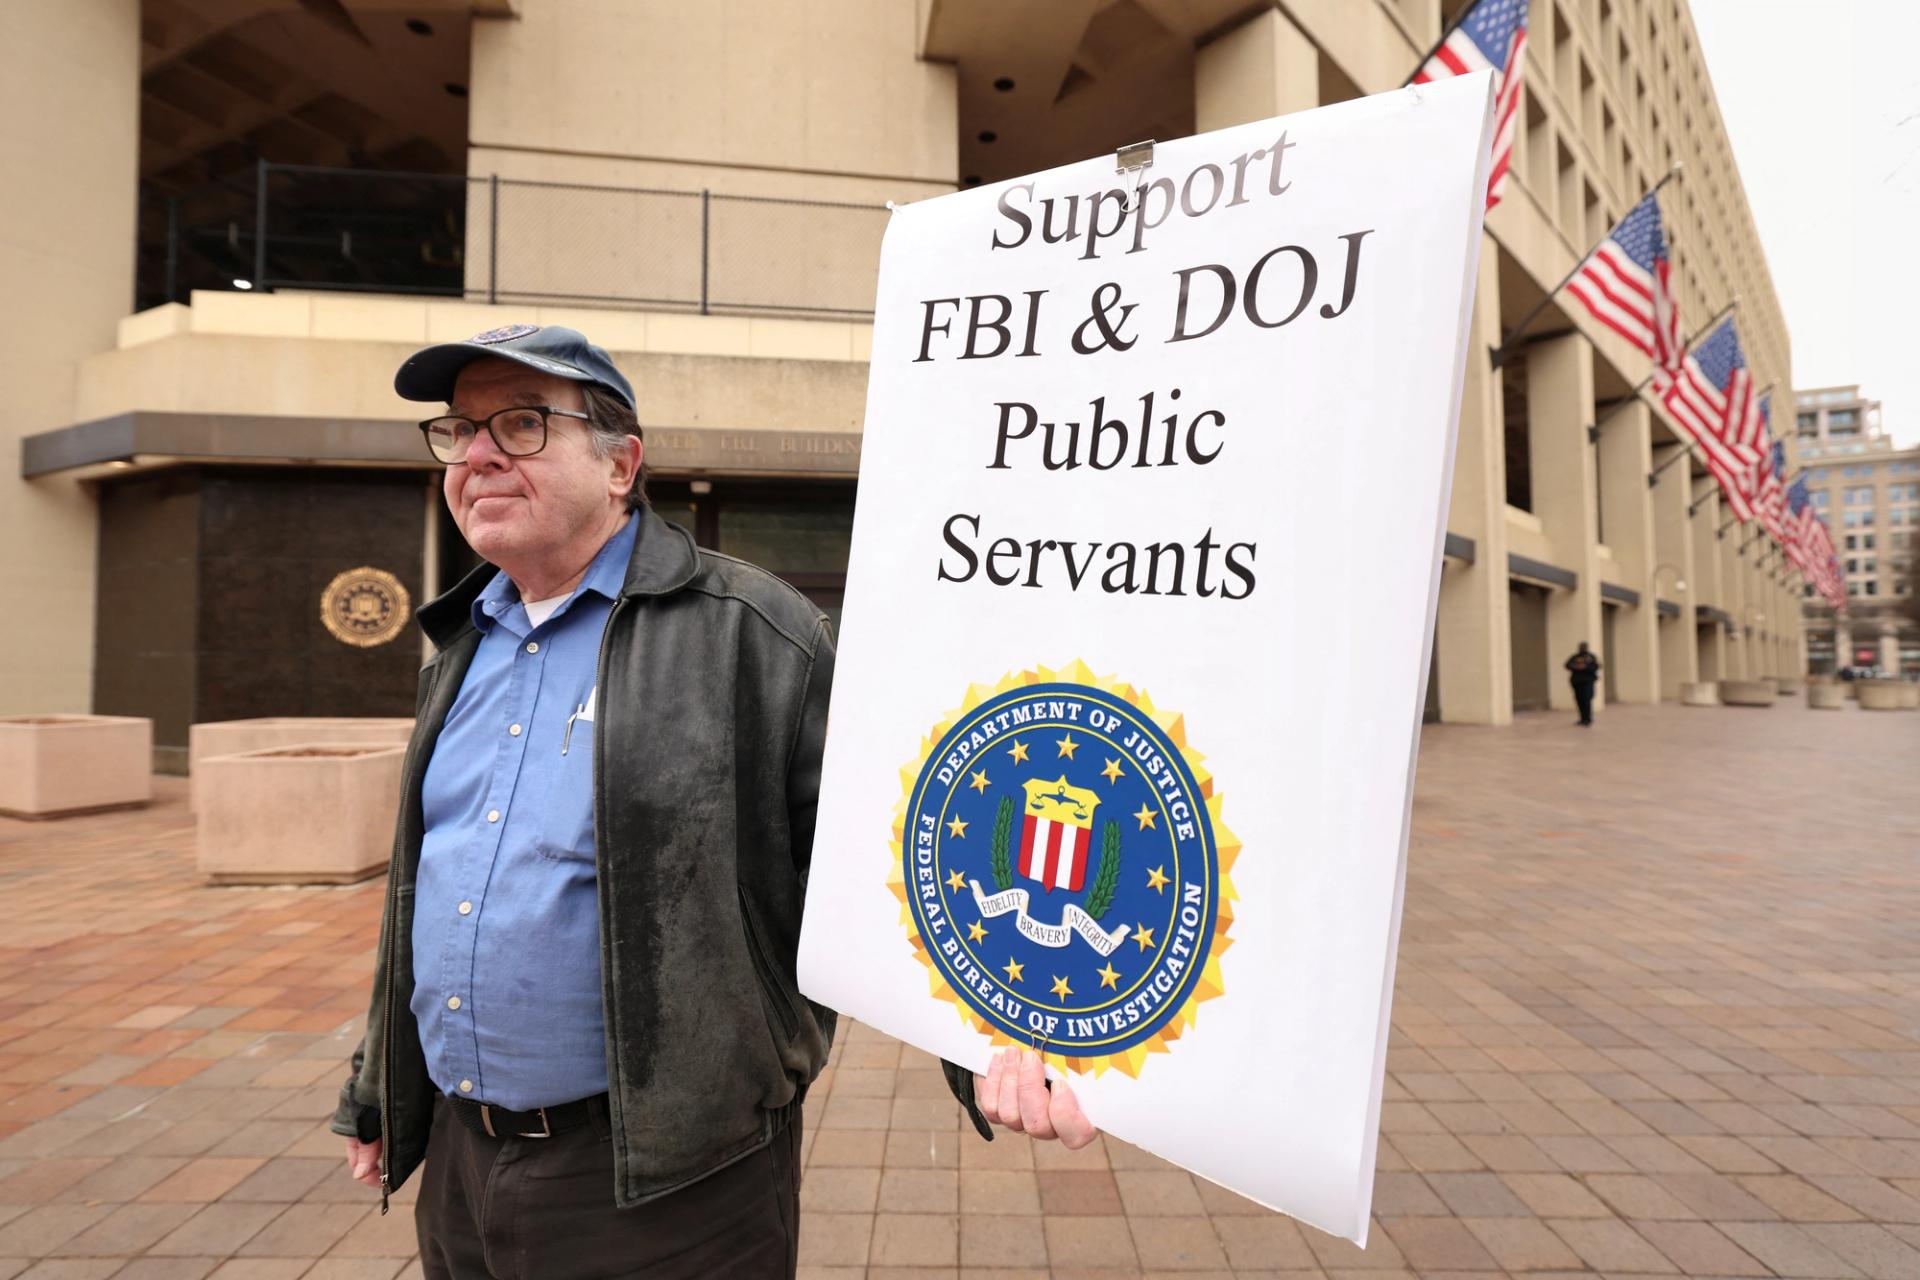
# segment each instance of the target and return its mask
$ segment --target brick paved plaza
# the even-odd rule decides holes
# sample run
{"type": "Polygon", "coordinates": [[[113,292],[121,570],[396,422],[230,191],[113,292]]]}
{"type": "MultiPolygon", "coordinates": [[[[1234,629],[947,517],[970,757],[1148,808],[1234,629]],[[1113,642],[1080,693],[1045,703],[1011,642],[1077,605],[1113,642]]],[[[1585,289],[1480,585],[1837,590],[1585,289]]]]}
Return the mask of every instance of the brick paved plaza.
{"type": "MultiPolygon", "coordinates": [[[[1114,1140],[1071,1154],[1005,1136],[989,1146],[965,1131],[931,1058],[851,1025],[809,1102],[802,1276],[1323,1276],[1332,1279],[1512,1275],[1920,1278],[1920,714],[1808,711],[1796,697],[1771,710],[1612,707],[1591,731],[1558,714],[1524,717],[1512,730],[1430,727],[1424,740],[1371,1245],[1365,1252],[1269,1213],[1114,1140]]],[[[0,947],[0,1277],[375,1280],[416,1275],[409,1205],[382,1219],[371,1192],[350,1182],[325,1119],[359,1030],[380,900],[378,888],[277,890],[200,888],[181,782],[165,778],[153,808],[36,825],[0,820],[0,878],[8,911],[0,947]]]]}

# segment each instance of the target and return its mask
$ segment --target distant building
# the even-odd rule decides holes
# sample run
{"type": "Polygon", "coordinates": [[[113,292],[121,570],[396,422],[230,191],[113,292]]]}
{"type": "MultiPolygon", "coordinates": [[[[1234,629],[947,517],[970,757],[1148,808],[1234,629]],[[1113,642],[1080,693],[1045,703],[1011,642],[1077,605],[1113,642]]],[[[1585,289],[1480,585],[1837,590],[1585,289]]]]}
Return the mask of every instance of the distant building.
{"type": "Polygon", "coordinates": [[[1808,587],[1804,608],[1809,661],[1813,671],[1828,671],[1840,666],[1876,666],[1891,673],[1895,648],[1902,671],[1920,674],[1920,626],[1905,609],[1913,589],[1913,563],[1920,550],[1920,447],[1898,448],[1882,427],[1880,402],[1863,397],[1857,384],[1799,391],[1791,456],[1806,472],[1811,500],[1828,524],[1845,573],[1848,604],[1841,619],[1808,587]]]}

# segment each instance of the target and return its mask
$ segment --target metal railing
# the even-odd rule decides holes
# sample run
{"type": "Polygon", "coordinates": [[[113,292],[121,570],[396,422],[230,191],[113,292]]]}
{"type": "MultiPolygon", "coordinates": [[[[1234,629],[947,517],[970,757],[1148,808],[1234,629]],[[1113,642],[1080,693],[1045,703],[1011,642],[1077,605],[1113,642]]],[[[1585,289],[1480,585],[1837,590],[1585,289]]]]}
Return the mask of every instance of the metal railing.
{"type": "Polygon", "coordinates": [[[306,289],[453,297],[493,303],[569,304],[727,314],[863,317],[870,315],[881,239],[888,216],[885,206],[470,176],[259,163],[251,193],[230,183],[172,196],[143,192],[135,308],[182,300],[194,288],[306,289]]]}

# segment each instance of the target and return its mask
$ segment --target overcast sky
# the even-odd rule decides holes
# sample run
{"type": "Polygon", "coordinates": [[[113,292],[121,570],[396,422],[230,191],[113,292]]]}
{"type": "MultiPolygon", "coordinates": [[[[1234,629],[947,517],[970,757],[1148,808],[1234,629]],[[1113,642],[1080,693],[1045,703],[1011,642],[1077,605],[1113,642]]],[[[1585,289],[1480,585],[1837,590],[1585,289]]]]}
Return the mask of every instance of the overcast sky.
{"type": "Polygon", "coordinates": [[[1866,396],[1882,400],[1884,425],[1901,444],[1920,443],[1920,327],[1913,320],[1913,301],[1920,292],[1920,0],[1691,0],[1693,17],[1789,329],[1795,388],[1859,382],[1866,396]]]}

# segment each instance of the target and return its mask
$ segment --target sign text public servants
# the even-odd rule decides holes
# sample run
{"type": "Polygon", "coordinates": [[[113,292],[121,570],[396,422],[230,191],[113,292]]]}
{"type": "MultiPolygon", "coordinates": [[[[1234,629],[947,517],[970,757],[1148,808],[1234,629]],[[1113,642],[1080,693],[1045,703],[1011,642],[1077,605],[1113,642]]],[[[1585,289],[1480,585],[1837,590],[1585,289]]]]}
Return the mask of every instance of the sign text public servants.
{"type": "MultiPolygon", "coordinates": [[[[1247,262],[1198,261],[1172,266],[1178,299],[1168,315],[1143,314],[1117,281],[1098,282],[1084,298],[1059,297],[1049,288],[924,298],[915,363],[1032,358],[1062,350],[1093,359],[1122,356],[1141,342],[1170,344],[1200,341],[1240,325],[1276,331],[1298,322],[1335,323],[1349,313],[1361,291],[1368,227],[1320,244],[1280,242],[1247,262]]],[[[1244,600],[1256,591],[1258,544],[1208,526],[1189,540],[1140,543],[1054,536],[1045,528],[988,528],[979,513],[959,511],[945,517],[936,576],[941,582],[966,583],[978,577],[995,586],[1244,600]]],[[[1060,474],[1066,484],[1074,472],[1232,465],[1234,424],[1223,409],[1208,406],[1205,387],[1120,387],[1116,381],[1084,401],[1043,406],[1014,399],[994,401],[992,416],[979,424],[978,465],[993,471],[1034,470],[1060,474]]],[[[1222,163],[1203,162],[1181,176],[1144,180],[1133,192],[1114,187],[1085,192],[1040,191],[1036,180],[1010,185],[999,195],[991,251],[1071,253],[1087,261],[1152,252],[1155,229],[1173,218],[1219,218],[1235,208],[1278,200],[1290,191],[1303,164],[1284,130],[1271,146],[1245,151],[1222,163]]]]}

